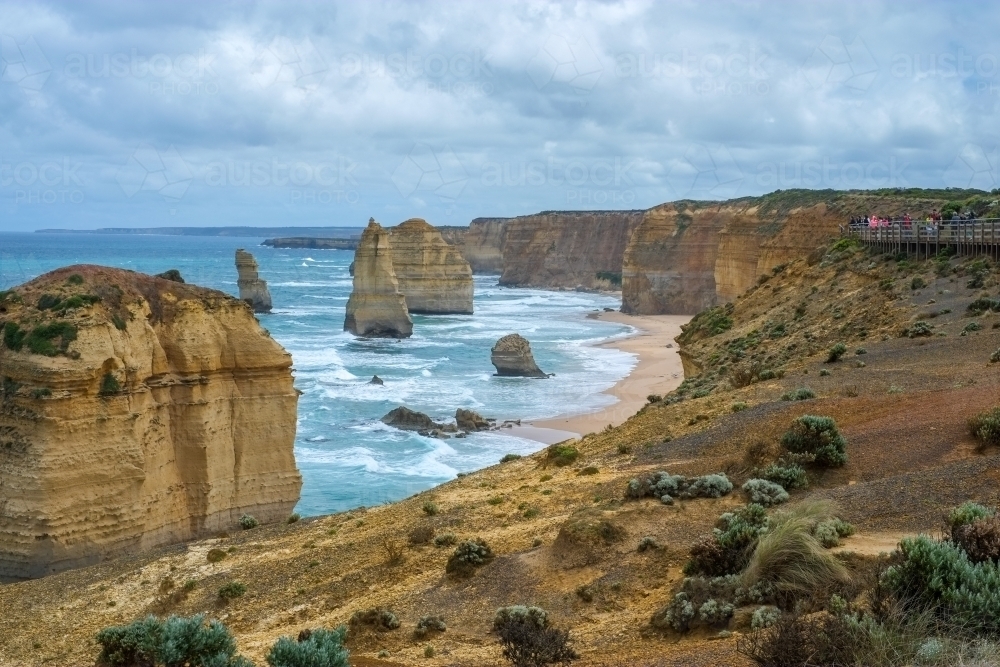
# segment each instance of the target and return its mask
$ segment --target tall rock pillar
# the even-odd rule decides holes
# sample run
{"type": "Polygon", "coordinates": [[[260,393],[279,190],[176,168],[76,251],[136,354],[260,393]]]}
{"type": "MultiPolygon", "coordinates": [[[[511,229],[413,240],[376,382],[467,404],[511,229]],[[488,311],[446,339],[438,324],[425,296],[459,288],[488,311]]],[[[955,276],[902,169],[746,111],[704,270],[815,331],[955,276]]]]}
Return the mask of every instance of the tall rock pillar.
{"type": "Polygon", "coordinates": [[[362,236],[355,254],[354,266],[353,289],[347,304],[344,329],[358,336],[404,338],[412,335],[412,322],[393,267],[393,260],[389,232],[382,227],[371,218],[362,236]]]}

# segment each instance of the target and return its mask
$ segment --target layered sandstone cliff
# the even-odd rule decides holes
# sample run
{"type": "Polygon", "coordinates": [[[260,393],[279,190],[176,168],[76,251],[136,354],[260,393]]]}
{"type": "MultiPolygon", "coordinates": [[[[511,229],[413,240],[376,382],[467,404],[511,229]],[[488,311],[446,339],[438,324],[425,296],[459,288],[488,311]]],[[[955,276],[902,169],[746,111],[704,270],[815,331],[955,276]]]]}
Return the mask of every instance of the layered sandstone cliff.
{"type": "Polygon", "coordinates": [[[0,408],[0,577],[34,577],[101,560],[105,557],[230,530],[245,512],[264,522],[285,518],[297,502],[301,485],[293,454],[297,399],[289,355],[259,326],[248,305],[221,292],[127,271],[87,265],[56,270],[0,296],[3,342],[0,346],[0,377],[4,377],[0,408]]]}
{"type": "Polygon", "coordinates": [[[471,267],[456,248],[446,242],[439,231],[422,219],[414,218],[389,229],[393,267],[398,283],[398,288],[405,298],[407,310],[412,313],[433,314],[471,314],[473,310],[473,284],[471,267]]]}
{"type": "Polygon", "coordinates": [[[382,228],[374,219],[370,219],[368,226],[363,233],[355,253],[353,283],[353,289],[346,306],[344,329],[358,336],[403,338],[412,335],[412,322],[393,267],[393,259],[389,231],[382,228]]]}
{"type": "Polygon", "coordinates": [[[258,265],[252,254],[242,249],[237,249],[235,255],[235,262],[238,273],[238,282],[239,298],[249,304],[255,313],[269,313],[272,308],[272,302],[266,281],[260,278],[258,274],[258,265]]]}
{"type": "Polygon", "coordinates": [[[840,233],[852,216],[871,214],[896,217],[908,212],[916,219],[944,206],[947,200],[936,198],[940,191],[833,191],[789,190],[758,197],[750,197],[721,202],[674,202],[655,207],[646,212],[632,236],[624,255],[622,276],[623,312],[635,314],[691,314],[716,304],[733,300],[777,266],[804,256],[840,233]]]}
{"type": "Polygon", "coordinates": [[[616,289],[620,284],[625,249],[632,232],[642,220],[644,211],[569,211],[565,212],[548,212],[510,219],[503,225],[501,250],[502,256],[502,272],[499,284],[509,286],[570,288],[574,287],[616,289]]]}
{"type": "Polygon", "coordinates": [[[501,274],[503,270],[503,252],[506,224],[510,219],[506,218],[477,218],[471,222],[461,241],[460,250],[470,265],[474,274],[501,274]]]}

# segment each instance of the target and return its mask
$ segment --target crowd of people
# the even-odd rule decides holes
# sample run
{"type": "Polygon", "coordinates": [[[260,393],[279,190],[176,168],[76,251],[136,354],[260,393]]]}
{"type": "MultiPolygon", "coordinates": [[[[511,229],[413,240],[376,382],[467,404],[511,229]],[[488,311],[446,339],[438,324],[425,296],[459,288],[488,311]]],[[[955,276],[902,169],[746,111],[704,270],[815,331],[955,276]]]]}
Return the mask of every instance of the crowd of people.
{"type": "Polygon", "coordinates": [[[931,234],[937,234],[941,227],[945,225],[952,226],[956,223],[967,223],[982,220],[971,211],[965,214],[953,211],[947,219],[935,210],[923,218],[914,219],[907,213],[895,218],[886,216],[873,215],[855,216],[850,219],[849,227],[851,231],[859,231],[863,229],[901,229],[906,233],[922,226],[924,231],[931,234]]]}

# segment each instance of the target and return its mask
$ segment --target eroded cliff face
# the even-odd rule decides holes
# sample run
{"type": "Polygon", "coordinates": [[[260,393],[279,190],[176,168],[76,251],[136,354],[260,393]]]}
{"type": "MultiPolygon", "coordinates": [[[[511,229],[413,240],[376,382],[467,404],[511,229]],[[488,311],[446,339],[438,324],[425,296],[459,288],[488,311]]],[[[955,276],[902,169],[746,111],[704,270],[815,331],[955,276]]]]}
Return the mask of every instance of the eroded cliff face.
{"type": "Polygon", "coordinates": [[[355,254],[352,292],[346,305],[344,329],[358,336],[404,338],[412,335],[412,322],[393,267],[393,257],[389,232],[371,218],[362,236],[355,254]]]}
{"type": "Polygon", "coordinates": [[[511,219],[504,224],[502,235],[502,272],[499,283],[506,286],[572,288],[576,287],[614,289],[619,286],[625,249],[633,230],[642,221],[643,211],[587,211],[583,212],[545,212],[511,219]]]}
{"type": "Polygon", "coordinates": [[[736,199],[725,202],[674,202],[649,209],[633,234],[625,252],[623,273],[623,312],[635,314],[690,314],[734,299],[779,265],[804,257],[840,233],[851,217],[872,214],[897,216],[908,212],[916,219],[942,207],[947,201],[935,197],[935,191],[898,192],[876,191],[824,191],[793,190],[776,192],[762,197],[736,199]]]}
{"type": "Polygon", "coordinates": [[[297,400],[289,355],[260,327],[247,304],[216,291],[123,270],[83,265],[56,270],[0,296],[0,321],[4,322],[0,361],[3,384],[0,406],[0,577],[35,577],[101,560],[106,557],[230,530],[245,512],[264,522],[284,519],[298,501],[301,481],[293,455],[297,400]]]}
{"type": "Polygon", "coordinates": [[[434,314],[473,314],[473,288],[472,271],[469,264],[456,248],[446,243],[439,231],[422,219],[414,218],[389,229],[392,257],[392,266],[396,276],[399,291],[404,295],[407,309],[411,313],[434,314]]]}
{"type": "Polygon", "coordinates": [[[459,248],[465,258],[469,263],[474,274],[500,275],[503,270],[503,252],[506,224],[511,219],[507,218],[477,218],[472,221],[462,237],[459,248]]]}

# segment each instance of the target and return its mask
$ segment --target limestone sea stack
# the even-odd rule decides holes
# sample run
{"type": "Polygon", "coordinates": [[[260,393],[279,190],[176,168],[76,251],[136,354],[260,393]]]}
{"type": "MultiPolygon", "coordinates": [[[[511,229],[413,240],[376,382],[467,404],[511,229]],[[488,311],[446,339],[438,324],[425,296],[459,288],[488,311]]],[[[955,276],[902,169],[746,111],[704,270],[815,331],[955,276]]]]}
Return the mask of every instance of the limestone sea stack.
{"type": "Polygon", "coordinates": [[[529,377],[544,378],[549,376],[539,369],[534,361],[529,342],[523,337],[518,334],[509,334],[499,339],[491,351],[491,362],[496,368],[498,376],[529,377]]]}
{"type": "Polygon", "coordinates": [[[398,282],[400,291],[405,297],[408,311],[412,313],[429,314],[473,314],[473,286],[472,271],[469,264],[462,256],[458,248],[448,244],[436,228],[419,218],[412,218],[391,229],[392,263],[398,282]]]}
{"type": "Polygon", "coordinates": [[[412,335],[412,322],[393,267],[393,258],[389,232],[382,227],[371,218],[362,236],[355,254],[353,284],[353,289],[347,304],[344,329],[358,336],[404,338],[412,335]]]}
{"type": "Polygon", "coordinates": [[[259,278],[257,262],[252,254],[242,249],[236,249],[235,261],[238,274],[238,280],[239,298],[249,304],[255,313],[269,313],[272,308],[272,300],[265,280],[259,278]]]}
{"type": "Polygon", "coordinates": [[[293,456],[297,400],[289,354],[262,329],[247,304],[222,292],[119,269],[81,265],[55,270],[0,295],[0,377],[5,378],[0,393],[0,578],[30,578],[97,562],[107,557],[233,530],[244,513],[266,523],[286,518],[298,500],[302,481],[293,456]]]}

